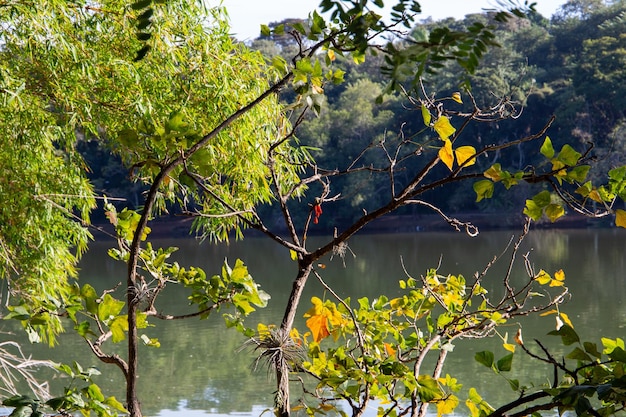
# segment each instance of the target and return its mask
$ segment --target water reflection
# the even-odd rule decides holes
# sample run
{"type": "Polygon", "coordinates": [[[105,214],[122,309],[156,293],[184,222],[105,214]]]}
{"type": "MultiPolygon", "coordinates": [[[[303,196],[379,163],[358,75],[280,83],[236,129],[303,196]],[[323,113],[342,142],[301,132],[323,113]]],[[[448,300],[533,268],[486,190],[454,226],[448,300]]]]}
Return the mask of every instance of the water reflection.
{"type": "MultiPolygon", "coordinates": [[[[259,415],[271,405],[274,382],[265,372],[251,373],[252,355],[241,348],[244,339],[237,333],[225,330],[220,317],[216,315],[206,320],[159,322],[156,327],[147,329],[149,336],[159,338],[162,347],[158,349],[142,347],[140,369],[140,396],[145,414],[172,417],[196,415],[259,415]]],[[[385,294],[392,296],[397,293],[397,280],[406,278],[405,271],[417,277],[429,268],[439,267],[441,273],[462,274],[469,278],[502,252],[513,236],[512,232],[489,232],[472,239],[461,234],[443,233],[425,233],[390,235],[364,235],[352,239],[349,244],[356,258],[348,252],[345,259],[324,259],[323,278],[343,297],[351,296],[353,300],[385,294]]],[[[523,252],[530,252],[533,265],[538,270],[542,268],[551,273],[563,267],[573,299],[564,307],[583,338],[597,340],[599,336],[622,337],[626,308],[622,301],[626,285],[623,278],[625,258],[623,233],[616,230],[595,230],[555,231],[532,231],[524,243],[523,252]]],[[[190,240],[156,242],[155,247],[173,244],[181,249],[173,257],[183,265],[201,266],[210,274],[219,273],[223,260],[243,259],[254,277],[272,297],[269,308],[256,312],[249,323],[279,323],[296,269],[286,250],[270,242],[253,238],[227,245],[213,246],[190,240]]],[[[499,338],[481,341],[459,341],[445,368],[467,386],[478,386],[486,399],[498,401],[513,397],[504,380],[499,380],[473,360],[474,352],[486,349],[501,350],[499,338]]],[[[98,363],[78,337],[68,333],[61,338],[62,348],[49,351],[43,346],[32,346],[33,357],[53,356],[58,361],[78,360],[83,366],[95,365],[104,372],[98,381],[105,390],[123,399],[122,380],[117,369],[98,363]]],[[[81,263],[81,281],[90,283],[100,291],[124,280],[125,266],[105,256],[110,243],[97,242],[81,263]]],[[[188,310],[185,291],[169,287],[157,308],[168,313],[181,313],[188,310]]],[[[530,318],[523,323],[525,339],[542,338],[554,325],[552,319],[530,318]]],[[[520,381],[543,381],[548,373],[538,364],[518,363],[516,367],[524,367],[520,381]]],[[[484,283],[498,289],[510,257],[507,253],[493,267],[484,283]]],[[[305,300],[314,294],[323,295],[323,289],[316,281],[310,281],[305,300]]],[[[524,276],[524,268],[520,263],[513,276],[524,276]]],[[[58,392],[64,381],[52,380],[53,385],[58,392]]],[[[310,238],[309,247],[313,248],[320,238],[310,238]]],[[[516,326],[502,329],[514,334],[516,326]]],[[[302,313],[309,308],[307,303],[300,308],[302,313]]],[[[305,327],[302,320],[296,326],[305,327]]]]}

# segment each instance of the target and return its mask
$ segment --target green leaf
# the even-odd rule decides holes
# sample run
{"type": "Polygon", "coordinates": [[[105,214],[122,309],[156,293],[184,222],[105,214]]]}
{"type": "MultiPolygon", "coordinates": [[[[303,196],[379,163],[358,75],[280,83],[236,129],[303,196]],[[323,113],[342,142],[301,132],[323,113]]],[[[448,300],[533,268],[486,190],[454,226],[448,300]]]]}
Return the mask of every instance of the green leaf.
{"type": "Polygon", "coordinates": [[[420,375],[418,378],[418,392],[420,399],[424,402],[430,402],[434,400],[443,396],[443,393],[439,385],[435,379],[428,375],[420,375]]]}
{"type": "Polygon", "coordinates": [[[265,24],[261,24],[261,29],[260,31],[262,36],[267,37],[269,37],[271,34],[271,30],[269,26],[265,24]]]}
{"type": "Polygon", "coordinates": [[[591,361],[592,359],[587,353],[577,346],[575,349],[566,356],[566,358],[571,359],[583,361],[591,361]]]}
{"type": "Polygon", "coordinates": [[[573,328],[567,325],[563,325],[559,330],[552,331],[547,334],[552,335],[556,335],[561,337],[563,344],[567,346],[576,343],[580,342],[580,338],[573,328]]]}
{"type": "Polygon", "coordinates": [[[233,303],[237,309],[241,311],[246,316],[255,311],[255,309],[249,302],[247,297],[241,294],[235,294],[233,297],[233,303]]]}
{"type": "Polygon", "coordinates": [[[609,355],[609,357],[613,360],[618,361],[624,363],[626,363],[626,352],[623,348],[619,347],[617,347],[613,349],[613,350],[609,355]]]}
{"type": "Polygon", "coordinates": [[[128,413],[128,412],[124,407],[122,403],[118,401],[115,397],[112,396],[105,399],[104,403],[107,405],[112,408],[124,413],[128,413]]]}
{"type": "Polygon", "coordinates": [[[90,284],[85,284],[81,289],[81,296],[83,297],[87,311],[92,314],[97,314],[98,308],[97,302],[98,296],[94,288],[90,284]]]}
{"type": "Polygon", "coordinates": [[[126,315],[122,316],[117,316],[110,322],[109,327],[111,331],[112,335],[112,343],[118,343],[126,339],[126,333],[128,330],[128,319],[126,315]]]}
{"type": "Polygon", "coordinates": [[[555,153],[551,140],[547,135],[540,149],[541,154],[545,156],[546,158],[551,159],[554,157],[555,153]]]}
{"type": "Polygon", "coordinates": [[[495,358],[493,353],[489,351],[480,351],[482,352],[477,352],[474,357],[475,360],[479,363],[487,367],[491,368],[493,367],[495,358]]]}
{"type": "Polygon", "coordinates": [[[532,198],[532,199],[539,207],[544,208],[551,203],[551,195],[549,191],[545,190],[539,193],[532,198]]]}
{"type": "Polygon", "coordinates": [[[97,401],[104,401],[105,398],[100,389],[98,385],[94,384],[91,384],[87,389],[87,393],[88,397],[97,401]]]}
{"type": "Polygon", "coordinates": [[[430,125],[432,118],[430,111],[423,105],[421,106],[421,110],[423,121],[426,126],[430,126],[430,125]]]}
{"type": "Polygon", "coordinates": [[[538,221],[543,215],[543,209],[537,205],[535,201],[531,200],[526,200],[526,205],[523,211],[524,214],[530,218],[535,221],[538,221]]]}
{"type": "Polygon", "coordinates": [[[283,35],[285,32],[285,26],[284,24],[280,24],[276,26],[275,25],[273,32],[276,35],[283,35]]]}
{"type": "Polygon", "coordinates": [[[550,220],[552,222],[556,221],[559,218],[565,215],[565,211],[563,207],[561,205],[555,204],[549,204],[545,209],[545,213],[546,215],[550,220]]]}
{"type": "Polygon", "coordinates": [[[571,180],[572,181],[581,182],[585,181],[586,178],[591,167],[591,166],[587,165],[583,165],[581,166],[577,166],[570,170],[567,174],[567,179],[571,180]]]}
{"type": "Polygon", "coordinates": [[[496,364],[497,369],[502,372],[506,372],[511,371],[512,366],[513,354],[514,353],[511,353],[499,359],[496,364]]]}
{"type": "Polygon", "coordinates": [[[482,200],[486,198],[492,198],[494,190],[494,185],[492,181],[488,180],[482,180],[473,184],[473,188],[477,196],[476,202],[480,202],[482,200]]]}
{"type": "Polygon", "coordinates": [[[98,306],[98,312],[97,312],[99,320],[106,322],[116,317],[121,311],[126,304],[122,301],[114,299],[110,294],[105,294],[101,302],[98,306]]]}
{"type": "Polygon", "coordinates": [[[566,165],[571,166],[576,165],[581,156],[581,154],[573,149],[569,144],[565,144],[562,148],[557,157],[558,160],[566,165]]]}
{"type": "Polygon", "coordinates": [[[510,379],[512,380],[506,380],[508,381],[510,386],[513,391],[517,391],[520,389],[520,385],[519,380],[515,379],[510,379]]]}
{"type": "Polygon", "coordinates": [[[90,323],[86,321],[85,321],[75,326],[76,333],[77,332],[81,337],[85,337],[89,334],[93,334],[90,329],[90,323]]]}
{"type": "Polygon", "coordinates": [[[169,118],[165,126],[168,131],[180,132],[184,132],[188,129],[189,125],[185,120],[184,114],[180,111],[176,111],[171,113],[169,118]]]}
{"type": "Polygon", "coordinates": [[[585,351],[586,352],[591,355],[597,358],[601,358],[601,356],[602,356],[600,351],[598,351],[598,348],[596,344],[591,342],[584,342],[583,344],[585,351]]]}

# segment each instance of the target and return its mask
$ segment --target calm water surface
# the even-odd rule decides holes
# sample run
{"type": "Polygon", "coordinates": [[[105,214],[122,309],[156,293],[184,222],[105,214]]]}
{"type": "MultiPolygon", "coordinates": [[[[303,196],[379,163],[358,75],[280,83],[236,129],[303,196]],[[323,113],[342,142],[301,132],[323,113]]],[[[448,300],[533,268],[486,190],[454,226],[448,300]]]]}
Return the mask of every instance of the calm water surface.
{"type": "MultiPolygon", "coordinates": [[[[221,317],[217,315],[206,320],[159,322],[157,327],[147,329],[147,335],[160,339],[161,349],[143,348],[140,366],[140,397],[145,415],[168,417],[234,415],[258,416],[271,406],[274,381],[263,371],[251,372],[252,353],[240,349],[244,340],[237,332],[225,330],[221,317]]],[[[383,293],[391,297],[398,292],[397,281],[405,278],[404,267],[413,277],[439,265],[441,274],[461,274],[469,278],[502,251],[515,232],[484,232],[475,238],[453,233],[428,233],[357,236],[348,243],[356,257],[348,253],[343,263],[339,258],[324,260],[323,278],[343,297],[375,297],[383,293]]],[[[542,268],[551,273],[561,268],[565,271],[567,285],[574,296],[562,309],[568,313],[581,337],[599,342],[600,336],[625,338],[626,308],[623,299],[626,292],[626,231],[611,230],[533,231],[524,241],[524,251],[531,251],[531,260],[538,270],[542,268]]],[[[218,274],[225,258],[232,264],[238,258],[244,260],[253,276],[272,297],[269,307],[254,313],[246,324],[254,326],[256,322],[279,323],[296,269],[287,250],[265,239],[250,238],[230,245],[210,246],[191,239],[155,242],[154,247],[174,245],[181,249],[172,257],[182,265],[202,266],[208,274],[218,274]]],[[[499,338],[479,341],[459,341],[446,363],[446,370],[467,387],[476,386],[487,400],[494,404],[514,397],[505,381],[496,377],[473,360],[474,352],[487,349],[501,351],[499,338]]],[[[80,339],[68,333],[62,337],[61,348],[49,351],[43,346],[31,346],[32,356],[42,358],[51,356],[58,361],[78,360],[83,366],[94,365],[104,372],[97,382],[109,393],[123,399],[121,376],[116,368],[97,362],[80,339]]],[[[105,255],[112,242],[97,242],[83,260],[80,275],[82,283],[89,282],[98,290],[110,288],[124,280],[125,266],[105,255]]],[[[550,341],[545,334],[554,328],[554,318],[529,318],[522,322],[526,342],[535,337],[550,341]]],[[[185,293],[172,288],[158,308],[169,313],[187,312],[185,293]]],[[[517,376],[521,381],[545,382],[548,372],[531,362],[514,364],[524,372],[517,376]]],[[[486,287],[499,285],[508,261],[506,256],[492,268],[485,281],[486,287]]],[[[313,295],[324,296],[323,290],[317,282],[310,280],[300,316],[309,308],[308,299],[313,295]]],[[[53,389],[59,391],[67,381],[51,380],[53,389]]],[[[310,238],[309,247],[313,247],[322,238],[310,238]]],[[[514,274],[523,275],[524,268],[520,263],[514,274]]],[[[514,333],[517,327],[502,329],[514,333]]],[[[304,328],[303,319],[297,326],[304,328]]]]}

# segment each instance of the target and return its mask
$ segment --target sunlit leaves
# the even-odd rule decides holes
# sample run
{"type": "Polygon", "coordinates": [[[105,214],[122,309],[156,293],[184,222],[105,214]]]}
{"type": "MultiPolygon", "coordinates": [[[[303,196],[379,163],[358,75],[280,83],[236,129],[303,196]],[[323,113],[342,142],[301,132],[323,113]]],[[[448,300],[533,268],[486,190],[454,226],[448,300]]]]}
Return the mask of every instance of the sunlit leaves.
{"type": "Polygon", "coordinates": [[[619,209],[618,208],[615,212],[615,222],[616,226],[624,228],[626,228],[626,211],[619,209]]]}
{"type": "Polygon", "coordinates": [[[336,339],[339,335],[339,329],[343,326],[347,324],[347,320],[343,316],[334,303],[333,303],[328,300],[325,302],[317,297],[313,297],[311,300],[313,307],[305,314],[305,318],[308,318],[306,322],[307,327],[311,330],[314,342],[319,342],[323,339],[333,334],[336,339]]]}
{"type": "Polygon", "coordinates": [[[487,415],[494,411],[494,408],[489,405],[479,394],[476,389],[472,387],[469,391],[468,398],[465,403],[469,410],[472,417],[478,417],[482,415],[487,415]]]}
{"type": "Polygon", "coordinates": [[[473,184],[473,188],[477,196],[476,202],[480,202],[482,200],[486,198],[490,198],[493,196],[494,188],[494,183],[489,180],[482,180],[473,184]]]}
{"type": "Polygon", "coordinates": [[[430,112],[426,106],[422,104],[421,107],[421,111],[423,122],[426,126],[430,126],[431,120],[432,120],[432,116],[430,112]]]}
{"type": "MultiPolygon", "coordinates": [[[[344,307],[350,303],[349,298],[337,304],[331,301],[312,297],[312,306],[305,315],[308,332],[301,340],[308,349],[309,359],[302,364],[305,369],[319,378],[318,388],[327,388],[357,403],[365,391],[381,405],[381,410],[388,410],[385,405],[403,401],[409,403],[417,396],[420,402],[433,404],[441,415],[453,412],[460,402],[454,393],[462,387],[452,376],[433,378],[426,369],[413,370],[416,361],[424,361],[422,354],[452,351],[454,337],[448,339],[449,335],[460,335],[482,326],[497,327],[506,323],[510,318],[504,308],[489,307],[489,292],[478,283],[468,286],[463,275],[442,275],[435,269],[429,269],[419,280],[409,277],[399,281],[400,292],[392,299],[382,295],[375,299],[361,298],[352,311],[352,321],[344,307]],[[406,389],[393,389],[398,384],[406,389]],[[332,334],[336,340],[329,340],[332,334]]],[[[503,337],[506,354],[498,358],[492,353],[485,351],[476,354],[476,360],[499,374],[510,372],[513,366],[515,345],[507,345],[507,336],[503,337]]],[[[473,389],[467,406],[476,413],[492,409],[473,389]]],[[[518,380],[506,378],[512,389],[518,390],[520,386],[518,380]]],[[[561,283],[564,279],[563,271],[556,271],[554,280],[561,283]]],[[[521,333],[515,340],[521,340],[521,333]]]]}
{"type": "Polygon", "coordinates": [[[444,141],[444,146],[441,147],[438,153],[438,155],[442,162],[451,170],[452,170],[454,162],[454,154],[452,148],[452,142],[446,138],[442,141],[444,141]]]}
{"type": "Polygon", "coordinates": [[[555,272],[553,277],[548,273],[545,270],[541,269],[534,279],[541,285],[548,285],[551,287],[558,287],[564,285],[565,277],[563,270],[559,270],[555,272]]]}
{"type": "Polygon", "coordinates": [[[476,151],[474,147],[470,146],[463,146],[453,150],[452,144],[449,139],[444,139],[444,146],[440,148],[438,155],[441,161],[452,171],[455,160],[459,167],[467,167],[475,164],[475,159],[476,151]]]}
{"type": "Polygon", "coordinates": [[[467,167],[475,164],[476,160],[475,161],[476,149],[472,146],[461,146],[454,150],[457,162],[459,166],[467,167]]]}
{"type": "MultiPolygon", "coordinates": [[[[458,166],[466,167],[474,164],[476,152],[475,148],[471,146],[462,146],[454,150],[453,151],[452,142],[449,138],[457,131],[451,124],[449,120],[446,116],[441,116],[433,123],[433,128],[445,144],[439,149],[438,154],[441,161],[452,171],[456,159],[458,166]]],[[[430,113],[426,107],[422,105],[421,109],[423,120],[426,125],[430,125],[431,118],[430,113]]]]}
{"type": "Polygon", "coordinates": [[[457,131],[451,124],[449,120],[446,116],[440,116],[435,122],[433,126],[434,129],[441,139],[445,141],[447,139],[457,131]]]}
{"type": "Polygon", "coordinates": [[[568,315],[567,314],[556,309],[553,309],[548,311],[541,313],[541,317],[542,316],[556,315],[557,324],[556,328],[559,329],[564,325],[562,324],[567,324],[569,327],[574,328],[573,324],[568,315]]]}
{"type": "Polygon", "coordinates": [[[551,159],[554,157],[555,152],[552,143],[551,139],[548,137],[546,137],[540,149],[541,154],[545,156],[546,158],[551,159]]]}
{"type": "Polygon", "coordinates": [[[565,211],[561,202],[548,191],[544,190],[536,195],[530,200],[526,200],[526,205],[524,209],[524,214],[536,221],[540,219],[544,214],[553,222],[564,215],[565,211]]]}

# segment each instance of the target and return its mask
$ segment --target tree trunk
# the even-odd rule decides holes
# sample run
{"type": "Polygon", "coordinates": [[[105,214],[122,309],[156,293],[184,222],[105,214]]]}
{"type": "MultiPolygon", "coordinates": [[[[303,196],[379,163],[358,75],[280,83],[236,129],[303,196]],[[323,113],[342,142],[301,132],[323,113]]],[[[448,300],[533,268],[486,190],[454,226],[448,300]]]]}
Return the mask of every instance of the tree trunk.
{"type": "Polygon", "coordinates": [[[137,375],[138,355],[137,351],[138,347],[137,338],[137,304],[135,286],[135,280],[132,274],[128,279],[127,287],[128,325],[128,372],[126,378],[126,395],[127,409],[129,413],[129,417],[142,417],[140,405],[137,396],[137,375]]]}
{"type": "MultiPolygon", "coordinates": [[[[281,326],[280,330],[283,334],[288,335],[292,329],[300,299],[307,280],[312,270],[312,261],[300,261],[298,275],[293,284],[292,290],[289,298],[281,326]]],[[[277,414],[281,417],[290,417],[290,403],[289,368],[287,362],[283,361],[283,365],[276,368],[277,376],[277,389],[276,400],[277,414]]]]}

